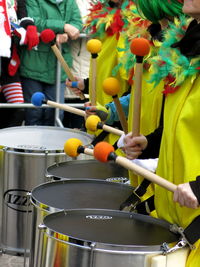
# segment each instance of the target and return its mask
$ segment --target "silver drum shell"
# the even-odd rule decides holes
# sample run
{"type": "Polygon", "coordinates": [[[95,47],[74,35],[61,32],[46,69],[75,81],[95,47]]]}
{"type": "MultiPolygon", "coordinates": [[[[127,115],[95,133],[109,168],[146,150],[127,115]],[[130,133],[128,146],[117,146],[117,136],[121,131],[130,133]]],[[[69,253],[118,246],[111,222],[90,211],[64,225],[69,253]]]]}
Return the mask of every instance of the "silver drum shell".
{"type": "Polygon", "coordinates": [[[49,214],[52,213],[67,209],[77,209],[94,208],[118,210],[121,203],[125,201],[134,189],[133,187],[125,184],[112,182],[108,182],[103,180],[85,179],[80,180],[76,179],[77,180],[64,180],[49,182],[38,186],[32,190],[30,200],[34,207],[33,212],[33,217],[31,239],[32,240],[31,247],[29,265],[31,267],[37,267],[37,250],[38,245],[39,233],[37,227],[39,225],[43,222],[44,217],[49,214]]]}
{"type": "MultiPolygon", "coordinates": [[[[27,194],[29,192],[36,186],[47,181],[45,175],[47,167],[53,164],[72,159],[67,156],[64,152],[64,144],[67,139],[74,137],[81,139],[84,145],[90,144],[92,140],[91,136],[81,132],[70,129],[56,127],[34,126],[23,126],[17,127],[7,128],[0,131],[0,183],[1,187],[0,192],[0,208],[1,206],[0,215],[1,241],[1,246],[4,252],[16,255],[24,253],[25,248],[30,249],[30,243],[27,226],[31,224],[31,215],[32,209],[27,194]]],[[[89,157],[81,156],[79,159],[91,158],[89,157]]]]}
{"type": "MultiPolygon", "coordinates": [[[[162,242],[176,242],[179,238],[174,234],[170,233],[166,226],[163,226],[161,220],[142,215],[110,210],[96,210],[87,209],[83,210],[70,210],[56,213],[49,215],[44,218],[44,224],[39,226],[40,230],[40,242],[38,243],[37,266],[44,267],[54,267],[56,262],[59,262],[59,267],[109,267],[113,266],[120,267],[124,266],[129,267],[151,267],[152,257],[163,253],[162,248],[162,242]],[[77,235],[71,232],[71,227],[68,231],[67,219],[64,233],[61,229],[52,227],[51,220],[58,216],[58,220],[64,216],[69,217],[69,224],[72,217],[82,213],[86,215],[104,217],[106,218],[120,216],[133,220],[133,230],[129,232],[130,235],[134,235],[134,226],[137,230],[137,222],[139,217],[139,223],[144,224],[144,220],[148,219],[144,226],[144,232],[151,231],[151,227],[153,227],[152,231],[157,235],[156,231],[167,231],[161,238],[155,237],[156,241],[152,240],[152,236],[149,232],[149,240],[143,243],[144,236],[141,232],[141,240],[138,245],[133,242],[133,244],[125,243],[121,242],[120,238],[124,239],[120,234],[120,228],[122,231],[123,224],[119,225],[117,229],[115,224],[110,231],[112,232],[111,236],[116,240],[115,236],[119,236],[119,243],[105,242],[99,242],[98,238],[94,235],[99,231],[98,227],[102,227],[107,234],[104,222],[97,224],[96,232],[92,228],[90,235],[84,227],[80,230],[81,224],[77,224],[78,229],[77,230],[77,235]],[[149,229],[145,229],[147,226],[149,220],[149,229]],[[86,238],[90,236],[90,241],[86,238]],[[140,221],[140,216],[143,219],[140,221]],[[49,221],[51,226],[49,228],[49,221]]],[[[76,219],[74,223],[76,227],[76,219]]],[[[144,238],[148,239],[148,235],[144,238]]]]}

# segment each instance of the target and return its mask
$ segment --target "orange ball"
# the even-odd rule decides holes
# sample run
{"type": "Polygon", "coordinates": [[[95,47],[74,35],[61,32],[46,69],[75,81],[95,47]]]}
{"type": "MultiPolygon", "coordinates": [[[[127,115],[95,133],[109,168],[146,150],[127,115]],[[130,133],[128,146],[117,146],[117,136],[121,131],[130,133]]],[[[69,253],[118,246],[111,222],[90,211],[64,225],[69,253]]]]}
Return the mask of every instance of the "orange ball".
{"type": "Polygon", "coordinates": [[[100,52],[102,48],[102,42],[100,40],[96,39],[92,39],[88,41],[86,45],[87,50],[92,54],[96,54],[100,52]]]}
{"type": "Polygon", "coordinates": [[[97,143],[95,147],[94,148],[94,157],[101,162],[106,162],[108,161],[108,157],[111,152],[114,152],[114,147],[108,143],[104,141],[102,142],[97,143]]]}
{"type": "Polygon", "coordinates": [[[82,144],[81,140],[80,140],[76,138],[71,138],[67,140],[64,145],[64,151],[68,156],[72,157],[76,157],[80,154],[78,152],[77,154],[78,147],[81,146],[82,146],[82,144]]]}
{"type": "Polygon", "coordinates": [[[137,56],[141,56],[142,57],[148,54],[150,50],[150,44],[148,40],[144,38],[136,38],[131,41],[130,48],[131,52],[137,56]]]}
{"type": "Polygon", "coordinates": [[[86,129],[87,129],[94,132],[97,130],[97,126],[100,121],[101,123],[101,119],[96,115],[90,115],[86,120],[85,125],[86,129]]]}
{"type": "Polygon", "coordinates": [[[110,78],[106,78],[103,82],[102,87],[103,85],[103,89],[105,93],[111,96],[114,96],[118,94],[120,90],[120,82],[118,81],[119,80],[113,77],[108,77],[110,78]]]}

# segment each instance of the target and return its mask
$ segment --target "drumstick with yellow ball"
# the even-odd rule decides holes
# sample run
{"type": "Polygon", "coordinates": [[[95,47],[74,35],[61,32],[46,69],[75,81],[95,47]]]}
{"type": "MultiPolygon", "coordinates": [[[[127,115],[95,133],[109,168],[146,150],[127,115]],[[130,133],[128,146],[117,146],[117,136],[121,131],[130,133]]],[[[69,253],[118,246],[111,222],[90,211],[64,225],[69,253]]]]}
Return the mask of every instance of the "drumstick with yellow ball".
{"type": "Polygon", "coordinates": [[[104,92],[108,95],[112,96],[113,100],[115,104],[116,108],[119,118],[122,128],[125,134],[129,133],[128,132],[128,127],[125,114],[124,112],[121,104],[118,97],[118,94],[120,90],[120,83],[117,78],[112,77],[108,77],[108,78],[104,80],[102,85],[103,87],[104,92]]]}
{"type": "Polygon", "coordinates": [[[130,48],[131,52],[135,55],[136,55],[135,76],[134,85],[134,109],[133,113],[132,132],[132,136],[138,136],[140,133],[140,125],[141,105],[142,85],[143,62],[143,57],[149,53],[150,49],[150,45],[148,40],[144,38],[136,38],[131,41],[130,48]]]}
{"type": "Polygon", "coordinates": [[[121,136],[124,132],[120,130],[110,126],[102,123],[100,118],[96,115],[90,115],[86,120],[85,124],[86,128],[87,129],[93,132],[98,131],[96,130],[101,129],[110,133],[112,133],[116,135],[121,136]]]}
{"type": "Polygon", "coordinates": [[[92,106],[96,106],[96,86],[97,64],[96,60],[97,61],[98,54],[101,50],[102,48],[102,44],[100,40],[96,39],[92,39],[88,41],[86,45],[87,49],[91,54],[91,78],[90,82],[91,86],[90,85],[91,91],[91,104],[92,106]]]}
{"type": "Polygon", "coordinates": [[[68,156],[73,157],[73,158],[78,156],[78,155],[82,153],[93,156],[93,149],[88,148],[83,146],[82,141],[76,138],[71,138],[67,140],[64,145],[64,151],[68,156]]]}
{"type": "MultiPolygon", "coordinates": [[[[77,87],[77,81],[75,77],[73,75],[67,63],[62,55],[55,42],[56,35],[55,35],[54,31],[50,29],[45,29],[47,30],[42,31],[40,35],[41,40],[45,43],[49,43],[51,44],[51,48],[57,58],[64,70],[67,75],[67,76],[72,82],[72,87],[77,87]]],[[[85,96],[82,92],[80,95],[80,99],[83,100],[85,99],[85,96]]]]}

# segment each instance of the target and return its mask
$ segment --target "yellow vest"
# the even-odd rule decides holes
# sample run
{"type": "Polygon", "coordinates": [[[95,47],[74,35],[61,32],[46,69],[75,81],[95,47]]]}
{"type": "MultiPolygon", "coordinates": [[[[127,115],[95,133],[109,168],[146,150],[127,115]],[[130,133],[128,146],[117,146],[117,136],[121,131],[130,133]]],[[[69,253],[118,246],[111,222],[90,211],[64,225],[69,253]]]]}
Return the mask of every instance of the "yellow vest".
{"type": "MultiPolygon", "coordinates": [[[[165,178],[169,181],[177,185],[182,183],[186,183],[197,178],[195,177],[200,174],[200,166],[199,162],[200,156],[200,129],[199,125],[200,117],[200,106],[199,102],[200,98],[200,75],[193,83],[192,78],[188,78],[182,86],[175,93],[170,94],[166,97],[164,117],[164,127],[163,136],[161,144],[157,174],[165,178]]],[[[173,194],[170,192],[158,186],[155,186],[155,204],[158,217],[166,220],[171,223],[176,223],[184,228],[191,223],[194,218],[200,214],[200,209],[190,209],[186,207],[182,207],[173,201],[173,194]]],[[[197,249],[191,252],[188,258],[187,267],[200,267],[200,240],[196,244],[197,249]]]]}

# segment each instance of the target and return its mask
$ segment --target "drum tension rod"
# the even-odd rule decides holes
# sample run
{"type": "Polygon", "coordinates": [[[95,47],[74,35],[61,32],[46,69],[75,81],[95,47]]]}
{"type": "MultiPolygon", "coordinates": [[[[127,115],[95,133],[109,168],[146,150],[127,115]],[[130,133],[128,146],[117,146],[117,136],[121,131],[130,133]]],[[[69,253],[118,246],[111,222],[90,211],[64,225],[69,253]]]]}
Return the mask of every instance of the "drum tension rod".
{"type": "Polygon", "coordinates": [[[166,242],[162,244],[163,254],[165,255],[174,252],[179,249],[181,249],[187,246],[189,246],[191,250],[195,249],[195,246],[190,243],[187,239],[184,233],[184,229],[175,224],[171,225],[170,226],[170,231],[174,233],[180,234],[181,236],[181,238],[176,245],[171,248],[169,246],[166,242]]]}

